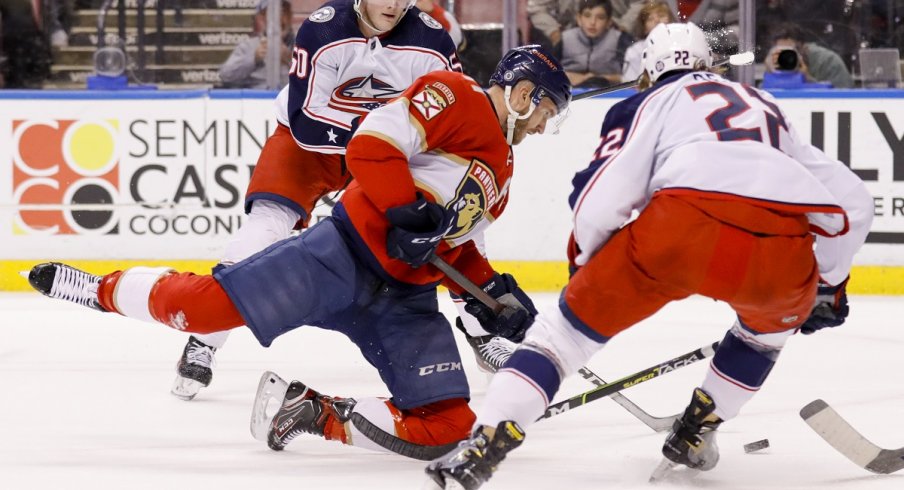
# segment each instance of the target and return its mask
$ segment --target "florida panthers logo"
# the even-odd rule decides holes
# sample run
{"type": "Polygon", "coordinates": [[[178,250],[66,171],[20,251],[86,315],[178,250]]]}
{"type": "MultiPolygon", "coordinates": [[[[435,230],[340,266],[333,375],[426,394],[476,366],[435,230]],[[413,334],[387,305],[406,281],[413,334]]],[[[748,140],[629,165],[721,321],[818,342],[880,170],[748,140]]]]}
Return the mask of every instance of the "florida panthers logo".
{"type": "Polygon", "coordinates": [[[467,173],[458,188],[454,199],[446,207],[457,213],[457,217],[450,232],[446,234],[446,239],[454,239],[465,235],[471,231],[485,214],[487,210],[495,204],[498,198],[498,191],[495,176],[490,168],[484,163],[476,159],[471,162],[467,173]]]}
{"type": "Polygon", "coordinates": [[[330,107],[341,111],[354,113],[363,115],[368,113],[372,110],[380,107],[399,95],[402,91],[376,78],[372,75],[354,78],[343,83],[333,91],[329,104],[330,107]]]}

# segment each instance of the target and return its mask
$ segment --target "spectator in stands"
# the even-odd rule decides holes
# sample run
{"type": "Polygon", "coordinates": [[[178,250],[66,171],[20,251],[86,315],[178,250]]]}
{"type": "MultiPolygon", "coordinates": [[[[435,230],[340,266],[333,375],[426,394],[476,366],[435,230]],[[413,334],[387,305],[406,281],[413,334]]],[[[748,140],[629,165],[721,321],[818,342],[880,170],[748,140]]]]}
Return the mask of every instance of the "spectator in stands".
{"type": "Polygon", "coordinates": [[[612,9],[610,0],[580,0],[576,18],[577,27],[562,32],[561,53],[560,59],[573,86],[582,87],[600,87],[621,81],[621,70],[626,50],[632,41],[631,36],[618,30],[614,25],[611,17],[612,9]]]}
{"type": "Polygon", "coordinates": [[[45,0],[49,14],[47,20],[47,29],[50,34],[49,38],[52,46],[57,47],[64,47],[68,46],[69,32],[71,27],[73,12],[73,0],[45,0]]]}
{"type": "Polygon", "coordinates": [[[645,3],[639,12],[630,31],[636,40],[625,52],[625,58],[622,70],[622,81],[636,80],[643,71],[641,56],[646,43],[646,37],[654,27],[662,23],[671,23],[676,22],[676,17],[667,2],[660,0],[654,0],[645,3]]]}
{"type": "Polygon", "coordinates": [[[853,86],[853,80],[849,70],[839,55],[829,49],[812,42],[805,42],[802,31],[797,25],[790,23],[785,23],[776,27],[771,36],[771,46],[764,61],[767,71],[799,72],[804,75],[807,82],[830,82],[834,88],[849,88],[853,86]]]}
{"type": "MultiPolygon", "coordinates": [[[[219,76],[225,87],[236,88],[267,89],[267,75],[265,63],[268,44],[266,36],[266,14],[269,0],[261,0],[258,5],[253,20],[256,34],[244,40],[237,45],[225,63],[220,67],[219,76]]],[[[294,33],[292,27],[292,16],[291,1],[283,0],[280,18],[282,36],[280,40],[280,87],[288,83],[289,63],[291,59],[291,48],[294,42],[294,33]]]]}
{"type": "Polygon", "coordinates": [[[449,34],[452,39],[454,44],[459,51],[464,47],[462,44],[464,40],[459,22],[454,17],[451,12],[449,12],[440,6],[438,2],[434,0],[417,0],[415,6],[420,10],[426,13],[435,20],[440,23],[449,34]]]}
{"type": "MultiPolygon", "coordinates": [[[[737,52],[738,40],[739,0],[666,0],[672,13],[676,15],[678,22],[692,22],[696,24],[708,34],[708,39],[715,52],[725,54],[737,52]]],[[[630,31],[639,13],[650,0],[619,0],[632,3],[628,10],[616,19],[617,24],[630,31]]]]}
{"type": "Polygon", "coordinates": [[[559,49],[563,31],[575,26],[575,17],[577,13],[577,7],[580,0],[528,0],[526,9],[531,28],[529,35],[530,41],[544,46],[551,50],[559,49]]]}
{"type": "Polygon", "coordinates": [[[0,4],[0,11],[2,39],[0,44],[3,48],[0,58],[5,56],[6,60],[0,73],[5,82],[5,88],[40,88],[50,73],[51,55],[42,30],[40,13],[36,11],[31,0],[2,0],[0,4]]]}

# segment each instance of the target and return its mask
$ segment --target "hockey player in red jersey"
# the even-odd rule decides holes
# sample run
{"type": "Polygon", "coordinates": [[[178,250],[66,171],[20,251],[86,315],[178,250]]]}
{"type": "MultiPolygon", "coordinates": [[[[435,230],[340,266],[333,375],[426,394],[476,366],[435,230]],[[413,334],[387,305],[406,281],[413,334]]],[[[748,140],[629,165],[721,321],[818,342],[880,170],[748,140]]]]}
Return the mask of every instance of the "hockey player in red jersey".
{"type": "MultiPolygon", "coordinates": [[[[263,146],[245,196],[246,220],[227,245],[220,264],[234,264],[288,236],[292,230],[307,226],[316,203],[326,194],[341,190],[351,179],[344,160],[345,147],[363,115],[396,97],[420,76],[435,70],[460,70],[454,43],[433,19],[412,8],[415,0],[332,0],[310,14],[297,32],[288,84],[279,94],[276,103],[278,126],[263,146]]],[[[172,391],[176,397],[191,400],[212,378],[211,362],[216,350],[226,342],[228,330],[211,334],[191,336],[183,350],[172,391]]],[[[467,325],[475,334],[479,332],[470,321],[467,325]]]]}
{"type": "MultiPolygon", "coordinates": [[[[514,164],[511,147],[530,134],[542,133],[548,120],[567,109],[572,89],[559,63],[539,46],[527,46],[510,51],[500,63],[486,92],[468,77],[456,72],[436,71],[418,79],[400,97],[366,116],[349,144],[345,160],[354,178],[331,216],[300,235],[275,244],[245,260],[203,276],[160,268],[137,267],[99,277],[54,262],[33,267],[28,281],[45,295],[195,333],[210,333],[246,325],[263,346],[300,325],[311,325],[344,333],[378,371],[392,398],[343,399],[322,395],[296,380],[275,395],[283,404],[265,432],[269,446],[277,451],[302,432],[361,446],[386,449],[425,459],[436,454],[436,447],[466,438],[475,418],[467,404],[469,389],[448,321],[438,311],[436,288],[446,277],[428,262],[434,253],[516,311],[498,316],[450,281],[443,283],[464,298],[489,333],[518,336],[534,317],[533,305],[510,275],[496,273],[473,242],[505,211],[514,164]]],[[[269,379],[265,373],[261,388],[267,392],[269,379]]]]}
{"type": "Polygon", "coordinates": [[[845,290],[854,254],[864,243],[872,221],[873,204],[864,184],[851,170],[801,139],[769,94],[709,72],[711,53],[701,30],[693,24],[658,25],[648,37],[643,59],[648,89],[614,105],[603,120],[600,144],[589,167],[575,175],[570,203],[575,221],[568,252],[573,272],[557,306],[539,314],[515,353],[493,378],[471,438],[427,467],[428,476],[444,487],[475,489],[489,479],[507,453],[522,443],[525,428],[543,414],[564,377],[575,372],[613,336],[655,313],[668,302],[699,294],[728,303],[738,318],[722,340],[701,386],[694,390],[689,406],[674,425],[662,449],[665,458],[656,473],[678,465],[706,471],[717,464],[716,428],[735,416],[764,383],[787,339],[798,330],[806,333],[843,324],[848,312],[845,290]]]}

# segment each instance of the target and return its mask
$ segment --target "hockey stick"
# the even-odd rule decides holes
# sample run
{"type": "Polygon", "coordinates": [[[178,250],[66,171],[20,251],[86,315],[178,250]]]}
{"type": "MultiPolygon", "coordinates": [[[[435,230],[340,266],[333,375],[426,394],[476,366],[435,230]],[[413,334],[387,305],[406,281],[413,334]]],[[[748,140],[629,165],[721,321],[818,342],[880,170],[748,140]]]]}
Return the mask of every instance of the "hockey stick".
{"type": "MultiPolygon", "coordinates": [[[[505,307],[494,298],[490,296],[456,269],[435,255],[429,261],[448,276],[448,277],[498,314],[505,307]]],[[[646,425],[655,431],[659,432],[670,429],[677,416],[663,417],[654,417],[645,411],[625,396],[618,393],[612,393],[611,398],[646,425]]],[[[586,379],[598,387],[605,386],[606,382],[586,367],[581,367],[578,372],[586,379]]]]}
{"type": "Polygon", "coordinates": [[[883,474],[889,474],[904,469],[904,447],[897,449],[884,449],[877,446],[865,438],[823,400],[817,399],[803,407],[800,411],[800,415],[809,426],[821,437],[844,456],[859,466],[874,473],[883,474]]]}
{"type": "MultiPolygon", "coordinates": [[[[620,393],[614,393],[609,397],[624,408],[642,422],[656,432],[663,432],[671,429],[675,421],[679,418],[681,414],[677,414],[672,416],[658,417],[652,415],[645,411],[625,396],[620,393]]],[[[605,386],[607,382],[585,367],[581,367],[578,372],[582,377],[598,387],[605,386]]]]}
{"type": "Polygon", "coordinates": [[[640,371],[594,389],[551,405],[547,408],[545,414],[537,420],[550,418],[578,407],[636,385],[645,382],[706,358],[713,356],[719,344],[715,342],[665,362],[640,371]]]}
{"type": "MultiPolygon", "coordinates": [[[[624,82],[614,85],[586,91],[572,97],[572,101],[576,101],[618,91],[623,89],[632,88],[638,85],[639,79],[624,82]]],[[[752,64],[754,60],[754,54],[750,51],[745,51],[728,57],[715,63],[712,67],[718,67],[726,64],[730,64],[734,66],[740,66],[752,64]]]]}
{"type": "MultiPolygon", "coordinates": [[[[720,343],[716,342],[665,362],[622,378],[617,381],[600,386],[590,391],[577,395],[548,407],[545,413],[538,421],[554,417],[570,410],[607,396],[620,395],[620,391],[663,375],[713,355],[720,343]]],[[[445,454],[454,447],[455,443],[439,446],[426,446],[405,441],[396,436],[386,432],[359,414],[355,413],[350,417],[353,425],[369,439],[387,450],[410,458],[422,460],[432,460],[445,454]]],[[[632,403],[626,397],[622,396],[625,401],[632,403]]]]}

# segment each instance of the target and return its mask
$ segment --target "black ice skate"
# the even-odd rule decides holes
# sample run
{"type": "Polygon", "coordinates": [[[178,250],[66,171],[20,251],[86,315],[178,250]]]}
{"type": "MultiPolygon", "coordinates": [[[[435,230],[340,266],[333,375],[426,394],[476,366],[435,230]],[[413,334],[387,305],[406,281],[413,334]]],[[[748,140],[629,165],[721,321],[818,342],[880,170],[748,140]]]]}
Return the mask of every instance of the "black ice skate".
{"type": "Polygon", "coordinates": [[[518,345],[515,343],[503,337],[490,335],[478,336],[471,336],[464,327],[461,318],[456,318],[456,326],[465,336],[474,353],[479,368],[483,371],[489,373],[494,373],[506,363],[518,345]]]}
{"type": "Polygon", "coordinates": [[[273,450],[280,451],[296,437],[302,433],[306,433],[323,437],[326,424],[331,416],[343,424],[349,420],[356,402],[353,398],[343,399],[322,395],[298,381],[293,381],[289,384],[281,406],[271,422],[267,437],[268,446],[273,450]]]}
{"type": "Polygon", "coordinates": [[[696,388],[694,392],[690,403],[682,417],[675,421],[671,432],[668,436],[662,449],[663,454],[669,461],[702,471],[711,470],[717,463],[719,459],[719,452],[715,441],[716,431],[722,421],[719,417],[714,414],[715,404],[711,397],[700,388],[696,388]]]}
{"type": "Polygon", "coordinates": [[[514,421],[503,421],[495,428],[484,426],[477,427],[469,439],[461,442],[453,451],[433,461],[426,467],[425,472],[440,488],[463,488],[467,490],[476,490],[488,480],[496,470],[500,462],[504,460],[507,453],[521,445],[526,435],[514,421]]]}
{"type": "Polygon", "coordinates": [[[28,274],[28,280],[32,287],[46,296],[76,303],[103,312],[107,311],[100,304],[98,300],[98,288],[102,278],[61,263],[51,262],[35,265],[28,274]]]}
{"type": "Polygon", "coordinates": [[[204,343],[194,336],[190,337],[176,366],[177,374],[171,392],[176,397],[187,401],[191,400],[197,395],[201,388],[209,386],[212,379],[212,366],[216,349],[204,343]]]}

